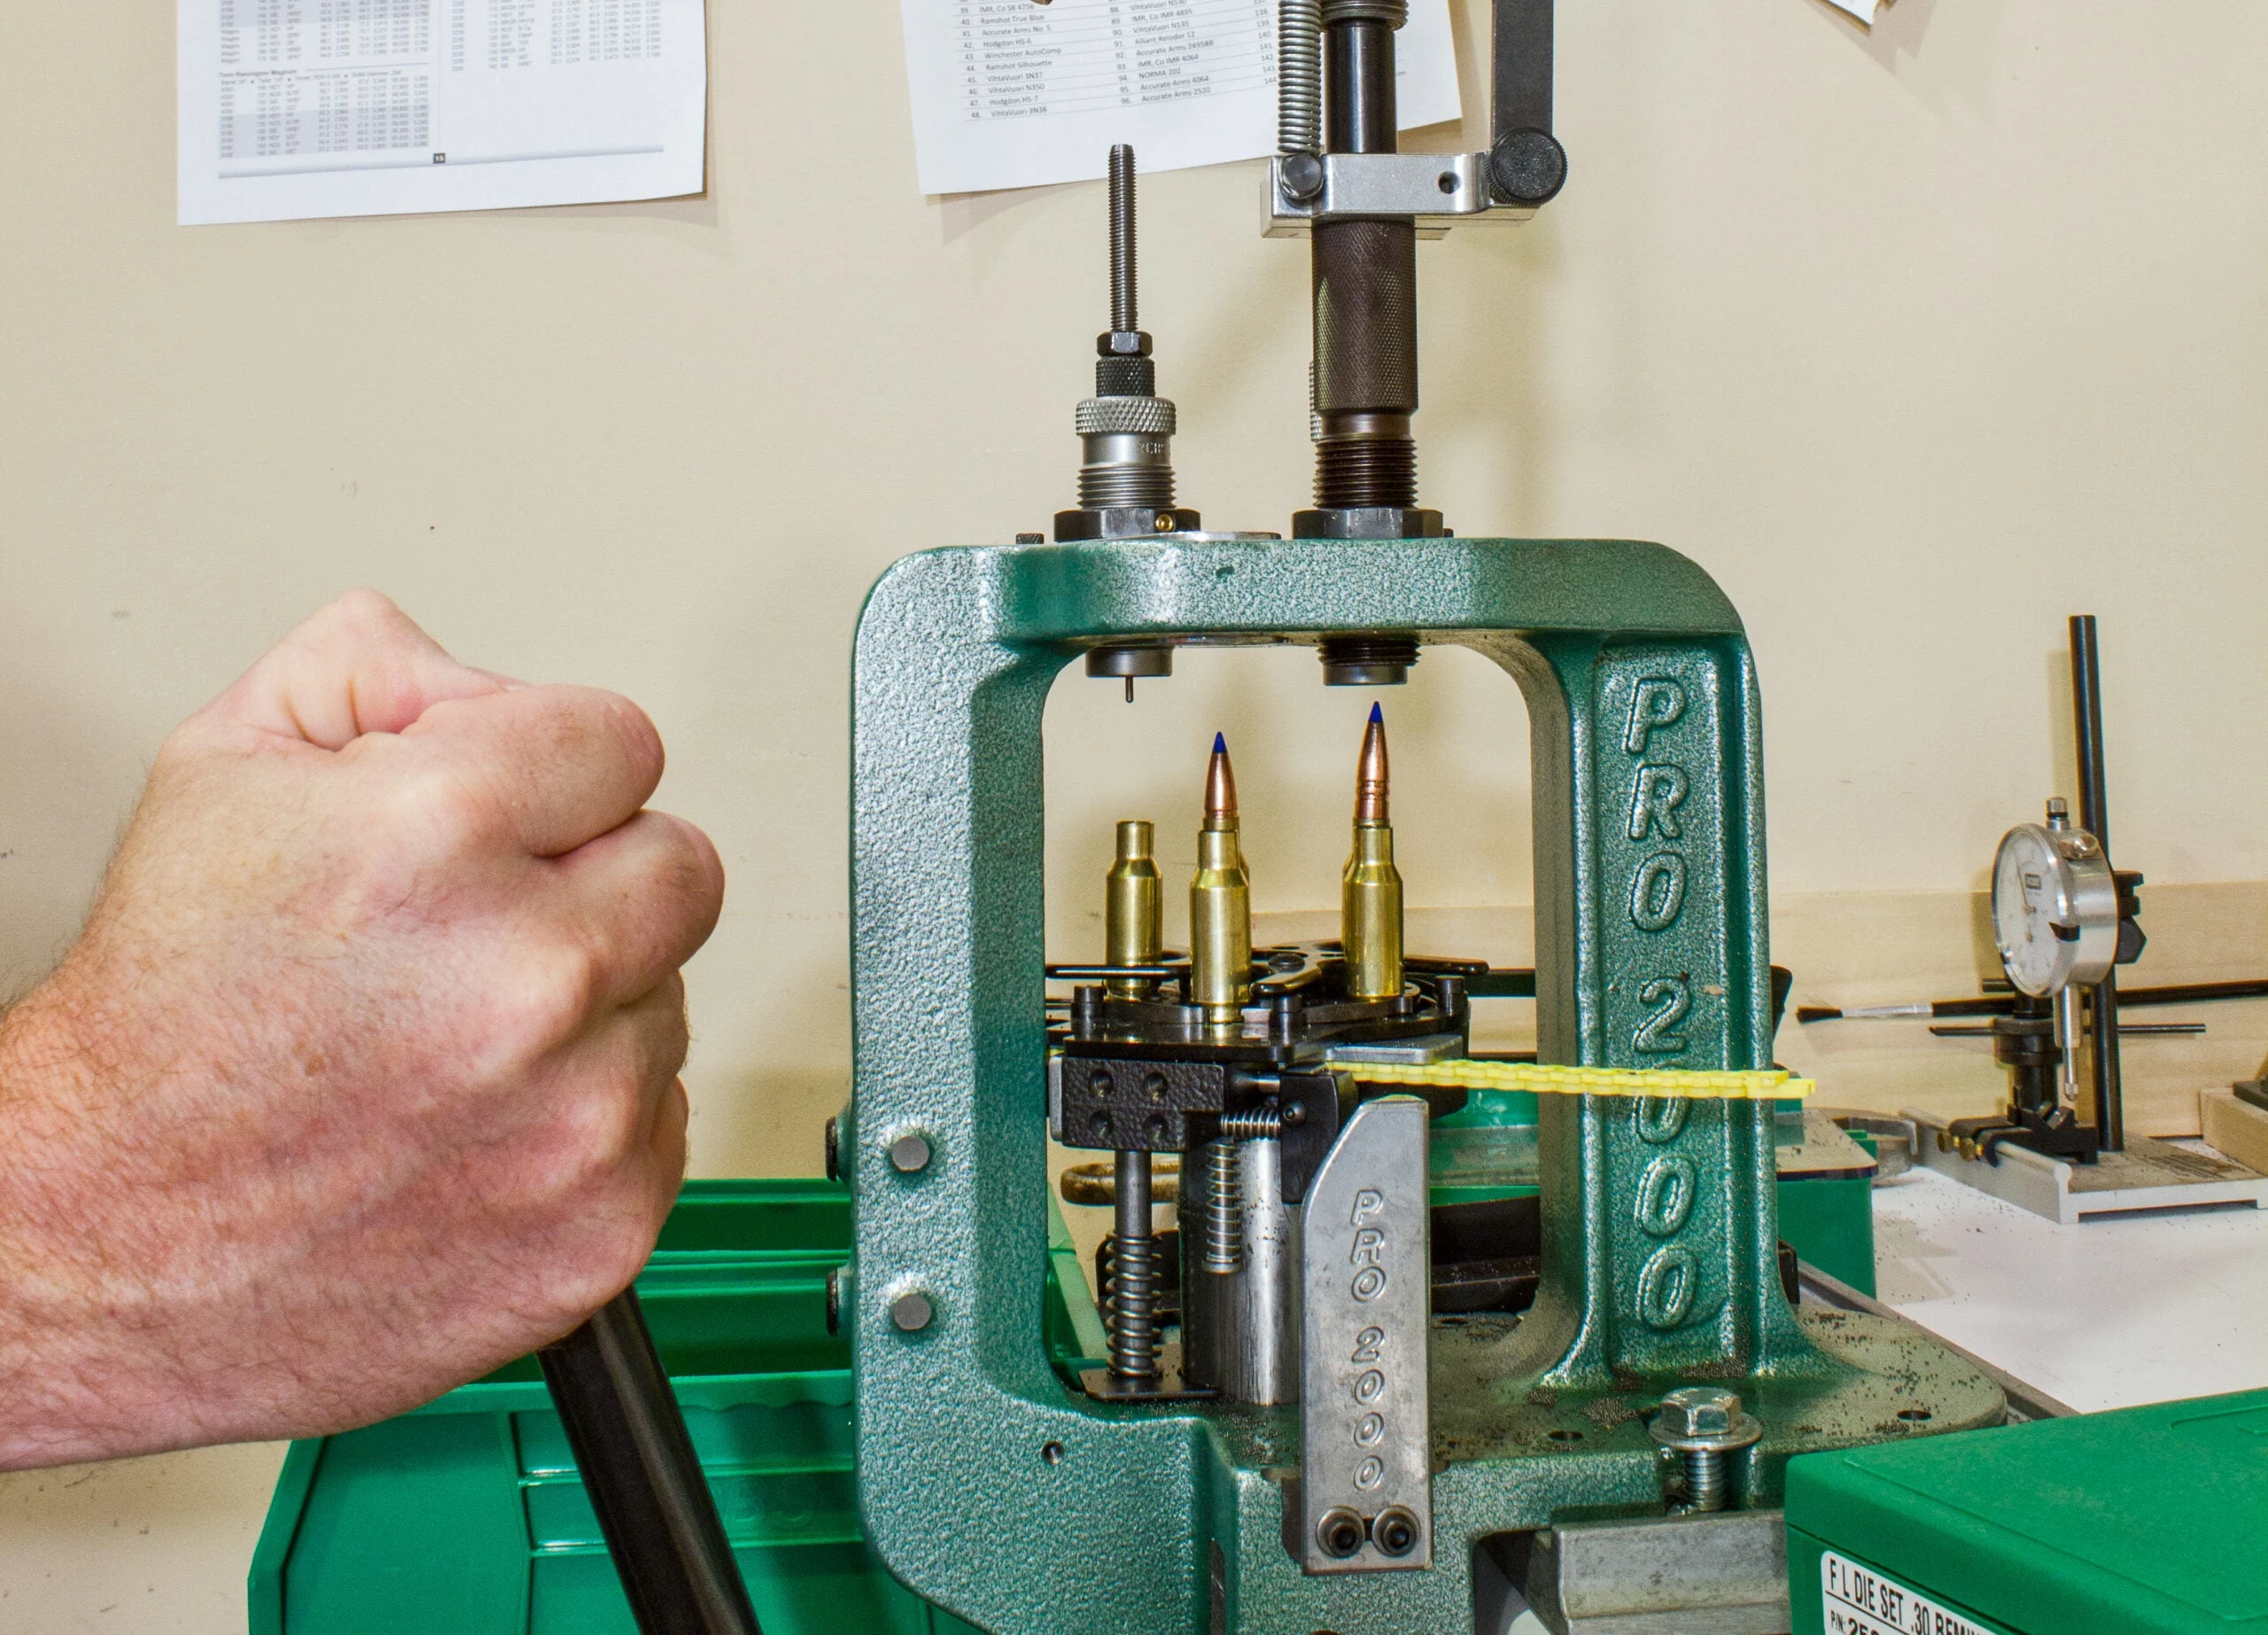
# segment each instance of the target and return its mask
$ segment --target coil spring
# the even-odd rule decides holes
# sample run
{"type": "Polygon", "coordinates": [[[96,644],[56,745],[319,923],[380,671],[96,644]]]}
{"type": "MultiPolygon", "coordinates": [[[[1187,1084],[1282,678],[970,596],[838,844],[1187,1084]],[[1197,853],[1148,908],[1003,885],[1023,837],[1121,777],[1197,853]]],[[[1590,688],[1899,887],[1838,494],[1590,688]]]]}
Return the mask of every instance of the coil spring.
{"type": "Polygon", "coordinates": [[[1219,1119],[1219,1133],[1224,1141],[1244,1141],[1278,1138],[1281,1133],[1283,1121],[1280,1112],[1273,1109],[1249,1109],[1244,1110],[1223,1113],[1219,1119]]]}
{"type": "Polygon", "coordinates": [[[1142,1238],[1115,1240],[1110,1274],[1105,1293],[1109,1330],[1111,1373],[1117,1377],[1138,1380],[1157,1377],[1159,1339],[1154,1313],[1156,1275],[1154,1239],[1142,1238]]]}
{"type": "Polygon", "coordinates": [[[1236,1141],[1223,1139],[1209,1144],[1201,1263],[1208,1273],[1226,1275],[1240,1270],[1244,1257],[1242,1158],[1236,1141]]]}
{"type": "Polygon", "coordinates": [[[1320,150],[1323,107],[1320,0],[1279,0],[1278,18],[1279,130],[1279,152],[1315,152],[1320,150]]]}

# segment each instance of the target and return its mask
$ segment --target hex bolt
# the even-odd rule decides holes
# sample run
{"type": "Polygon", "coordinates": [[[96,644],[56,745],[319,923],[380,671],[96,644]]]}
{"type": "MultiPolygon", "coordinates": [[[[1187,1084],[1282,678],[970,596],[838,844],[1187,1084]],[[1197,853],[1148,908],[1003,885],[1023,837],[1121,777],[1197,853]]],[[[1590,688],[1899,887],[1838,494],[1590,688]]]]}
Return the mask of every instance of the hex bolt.
{"type": "Polygon", "coordinates": [[[1414,1514],[1403,1507],[1394,1506],[1381,1512],[1371,1522],[1370,1536],[1380,1553],[1391,1558],[1405,1557],[1416,1550],[1421,1537],[1420,1523],[1414,1514]]]}
{"type": "Polygon", "coordinates": [[[903,1333],[913,1334],[925,1330],[934,1320],[934,1307],[928,1296],[918,1291],[910,1291],[898,1296],[893,1302],[890,1310],[891,1321],[903,1333]]]}
{"type": "Polygon", "coordinates": [[[1667,1394],[1650,1424],[1650,1435],[1658,1444],[1682,1456],[1688,1513],[1722,1511],[1728,1504],[1727,1455],[1756,1444],[1763,1435],[1760,1421],[1744,1413],[1741,1398],[1722,1387],[1686,1387],[1667,1394]]]}
{"type": "Polygon", "coordinates": [[[896,1170],[904,1174],[915,1174],[926,1170],[932,1159],[932,1148],[928,1139],[918,1133],[910,1133],[898,1137],[889,1148],[890,1161],[896,1170]]]}
{"type": "Polygon", "coordinates": [[[1328,1510],[1317,1522],[1317,1542],[1324,1553],[1336,1560],[1349,1560],[1359,1553],[1365,1540],[1366,1530],[1363,1518],[1351,1509],[1340,1506],[1328,1510]]]}

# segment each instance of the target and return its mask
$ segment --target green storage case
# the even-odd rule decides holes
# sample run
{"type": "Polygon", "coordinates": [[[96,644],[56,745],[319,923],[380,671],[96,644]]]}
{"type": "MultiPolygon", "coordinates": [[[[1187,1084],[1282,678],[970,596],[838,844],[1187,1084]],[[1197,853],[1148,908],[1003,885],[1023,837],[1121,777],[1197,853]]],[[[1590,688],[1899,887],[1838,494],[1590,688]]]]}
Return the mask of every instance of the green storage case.
{"type": "MultiPolygon", "coordinates": [[[[638,1287],[766,1635],[936,1635],[969,1627],[926,1604],[889,1577],[867,1547],[857,1503],[849,1345],[827,1332],[827,1276],[850,1257],[849,1195],[841,1187],[816,1181],[691,1182],[638,1287]]],[[[527,1358],[413,1413],[363,1429],[293,1446],[253,1561],[250,1588],[252,1635],[395,1635],[408,1630],[460,1635],[635,1635],[633,1623],[534,1360],[527,1358]]],[[[1056,1296],[1050,1300],[1051,1329],[1072,1350],[1098,1325],[1056,1296]]]]}
{"type": "Polygon", "coordinates": [[[1794,1635],[2268,1635],[2268,1390],[2256,1391],[1798,1458],[1788,1467],[1786,1507],[1794,1635]]]}

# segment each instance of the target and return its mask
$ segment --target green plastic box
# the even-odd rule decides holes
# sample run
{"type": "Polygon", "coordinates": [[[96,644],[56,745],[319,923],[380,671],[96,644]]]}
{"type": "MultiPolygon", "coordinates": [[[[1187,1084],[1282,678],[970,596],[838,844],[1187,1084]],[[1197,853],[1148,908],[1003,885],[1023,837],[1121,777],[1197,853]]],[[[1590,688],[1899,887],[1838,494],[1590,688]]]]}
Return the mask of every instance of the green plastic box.
{"type": "Polygon", "coordinates": [[[2268,1391],[2256,1391],[1803,1457],[1788,1467],[1786,1506],[1793,1635],[2261,1635],[2268,1631],[2268,1391]]]}
{"type": "MultiPolygon", "coordinates": [[[[824,1181],[690,1182],[638,1288],[767,1635],[940,1635],[969,1628],[898,1586],[867,1548],[856,1500],[849,1346],[826,1330],[826,1276],[850,1257],[848,1193],[824,1181]]],[[[361,1430],[293,1445],[251,1569],[250,1628],[254,1635],[636,1635],[635,1628],[533,1359],[524,1359],[413,1413],[361,1430]]],[[[1100,1334],[1091,1311],[1077,1316],[1051,1298],[1051,1330],[1069,1351],[1100,1334]]]]}

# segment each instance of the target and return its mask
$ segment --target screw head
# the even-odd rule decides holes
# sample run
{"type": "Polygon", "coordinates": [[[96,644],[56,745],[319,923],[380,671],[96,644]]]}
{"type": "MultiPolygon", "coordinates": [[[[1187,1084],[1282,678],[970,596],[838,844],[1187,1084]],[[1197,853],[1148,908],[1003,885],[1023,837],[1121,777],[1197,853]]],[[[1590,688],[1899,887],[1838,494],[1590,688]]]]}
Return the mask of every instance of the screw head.
{"type": "Polygon", "coordinates": [[[1363,1518],[1351,1509],[1341,1507],[1328,1510],[1318,1521],[1317,1529],[1317,1545],[1326,1555],[1336,1560],[1350,1559],[1361,1551],[1367,1531],[1363,1518]]]}
{"type": "Polygon", "coordinates": [[[1566,182],[1568,167],[1566,152],[1550,133],[1532,128],[1511,131],[1497,142],[1489,157],[1489,176],[1493,192],[1502,202],[1538,206],[1556,196],[1566,182]]]}
{"type": "Polygon", "coordinates": [[[918,1291],[910,1291],[897,1297],[890,1308],[891,1321],[898,1330],[909,1334],[920,1332],[931,1325],[935,1315],[933,1304],[927,1296],[918,1291]]]}
{"type": "Polygon", "coordinates": [[[1371,1522],[1371,1536],[1380,1553],[1391,1558],[1405,1557],[1416,1550],[1421,1537],[1420,1525],[1415,1514],[1404,1507],[1396,1505],[1383,1511],[1371,1522]]]}
{"type": "Polygon", "coordinates": [[[910,1133],[898,1138],[889,1148],[890,1162],[900,1173],[912,1174],[924,1171],[930,1164],[933,1155],[930,1142],[921,1134],[910,1133]]]}
{"type": "Polygon", "coordinates": [[[1285,156],[1279,168],[1282,187],[1288,197],[1299,203],[1309,203],[1319,195],[1324,184],[1325,167],[1319,155],[1311,152],[1300,152],[1285,156]]]}
{"type": "Polygon", "coordinates": [[[1698,1451],[1724,1450],[1744,1446],[1760,1439],[1760,1423],[1744,1413],[1739,1395],[1719,1386],[1686,1387],[1666,1395],[1649,1428],[1653,1440],[1666,1447],[1698,1451]]]}

